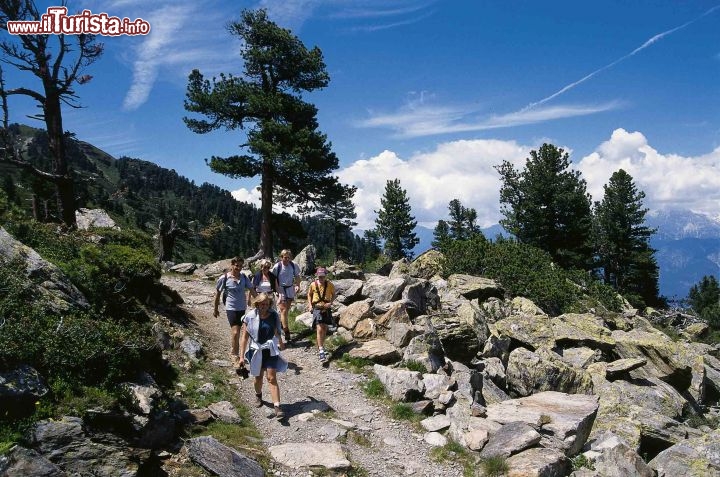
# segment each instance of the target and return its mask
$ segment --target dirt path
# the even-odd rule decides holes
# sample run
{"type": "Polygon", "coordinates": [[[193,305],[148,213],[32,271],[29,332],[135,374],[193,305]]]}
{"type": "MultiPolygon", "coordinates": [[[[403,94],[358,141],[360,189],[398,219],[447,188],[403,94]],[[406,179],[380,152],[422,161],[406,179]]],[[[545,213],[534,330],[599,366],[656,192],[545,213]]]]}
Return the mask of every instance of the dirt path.
{"type": "MultiPolygon", "coordinates": [[[[390,419],[386,405],[368,399],[361,388],[366,377],[338,368],[334,362],[327,369],[321,366],[314,348],[305,340],[295,343],[283,353],[290,364],[289,372],[279,375],[282,405],[287,417],[283,422],[269,417],[272,412],[267,385],[263,389],[266,406],[259,408],[253,407],[254,393],[251,379],[238,382],[238,391],[250,408],[253,422],[263,434],[268,447],[281,444],[314,442],[320,444],[335,440],[346,431],[333,420],[350,422],[354,427],[351,435],[344,439],[343,447],[357,471],[351,475],[453,477],[463,475],[460,467],[447,462],[438,463],[430,459],[431,446],[424,442],[422,433],[407,422],[400,422],[390,419]],[[313,410],[316,417],[305,420],[313,410]]],[[[179,293],[185,301],[183,308],[194,315],[199,334],[205,339],[206,353],[210,359],[228,359],[229,329],[224,316],[219,319],[212,317],[212,298],[214,291],[213,282],[168,275],[163,275],[162,282],[179,293]]],[[[313,475],[306,469],[295,469],[279,465],[273,475],[292,477],[313,475]]]]}

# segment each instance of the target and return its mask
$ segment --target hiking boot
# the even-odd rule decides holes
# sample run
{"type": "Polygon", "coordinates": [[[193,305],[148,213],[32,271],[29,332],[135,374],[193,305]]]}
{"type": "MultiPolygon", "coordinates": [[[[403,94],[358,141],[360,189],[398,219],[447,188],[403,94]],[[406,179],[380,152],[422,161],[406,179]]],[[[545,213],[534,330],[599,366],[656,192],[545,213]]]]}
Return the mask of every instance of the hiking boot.
{"type": "Polygon", "coordinates": [[[260,394],[256,394],[255,397],[255,406],[258,407],[262,407],[263,405],[262,395],[260,394]]]}
{"type": "Polygon", "coordinates": [[[289,328],[285,328],[283,329],[284,333],[284,340],[286,344],[290,342],[291,337],[289,328]]]}
{"type": "Polygon", "coordinates": [[[285,418],[285,414],[279,406],[275,406],[274,409],[275,417],[277,420],[281,420],[285,418]]]}

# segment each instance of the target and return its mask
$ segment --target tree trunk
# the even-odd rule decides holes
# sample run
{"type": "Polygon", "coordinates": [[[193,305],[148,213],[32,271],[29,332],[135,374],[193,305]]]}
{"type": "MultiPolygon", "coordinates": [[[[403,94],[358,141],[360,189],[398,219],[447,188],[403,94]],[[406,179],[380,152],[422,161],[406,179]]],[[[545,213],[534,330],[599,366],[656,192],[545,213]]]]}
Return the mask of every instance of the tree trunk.
{"type": "Polygon", "coordinates": [[[271,178],[272,170],[272,165],[268,159],[264,159],[263,164],[263,168],[261,184],[261,219],[262,217],[260,239],[261,245],[261,249],[265,257],[269,258],[273,257],[273,237],[271,224],[272,208],[272,189],[273,183],[271,178]]]}
{"type": "MultiPolygon", "coordinates": [[[[46,126],[48,137],[50,154],[53,162],[53,173],[61,177],[55,181],[57,192],[59,214],[62,221],[66,226],[72,228],[76,226],[74,186],[66,158],[60,99],[58,95],[48,94],[43,107],[46,126]]],[[[46,86],[45,91],[51,90],[46,86]]]]}

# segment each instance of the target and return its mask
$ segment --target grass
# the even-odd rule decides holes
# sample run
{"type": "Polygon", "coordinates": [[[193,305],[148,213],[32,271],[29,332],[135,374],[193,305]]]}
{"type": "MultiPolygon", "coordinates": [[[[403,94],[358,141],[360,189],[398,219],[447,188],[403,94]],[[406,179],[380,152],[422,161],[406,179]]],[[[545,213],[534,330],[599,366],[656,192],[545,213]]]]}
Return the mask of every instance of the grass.
{"type": "Polygon", "coordinates": [[[368,368],[375,364],[370,360],[363,358],[352,357],[347,354],[344,354],[335,362],[340,366],[344,367],[348,369],[352,372],[359,374],[364,372],[368,368]]]}
{"type": "Polygon", "coordinates": [[[430,453],[430,458],[437,462],[452,462],[461,465],[463,469],[463,477],[474,477],[476,474],[475,470],[476,466],[476,461],[475,456],[459,443],[449,440],[445,446],[433,448],[430,453]]]}
{"type": "Polygon", "coordinates": [[[480,459],[480,467],[484,473],[485,476],[490,477],[498,477],[506,475],[506,474],[509,469],[506,458],[502,456],[498,455],[480,459]]]}
{"type": "Polygon", "coordinates": [[[426,366],[422,362],[414,360],[410,360],[408,361],[404,361],[399,365],[411,371],[416,371],[422,373],[428,373],[426,366]]]}
{"type": "Polygon", "coordinates": [[[422,416],[414,412],[412,406],[406,403],[396,403],[391,406],[390,413],[392,419],[399,420],[418,422],[422,416]]]}
{"type": "Polygon", "coordinates": [[[347,438],[350,439],[355,443],[363,447],[368,448],[372,447],[372,443],[369,438],[365,435],[359,432],[355,431],[348,431],[347,438]]]}
{"type": "Polygon", "coordinates": [[[385,396],[385,390],[384,386],[381,381],[377,378],[373,378],[366,382],[363,386],[363,390],[366,396],[370,398],[381,398],[385,396]]]}

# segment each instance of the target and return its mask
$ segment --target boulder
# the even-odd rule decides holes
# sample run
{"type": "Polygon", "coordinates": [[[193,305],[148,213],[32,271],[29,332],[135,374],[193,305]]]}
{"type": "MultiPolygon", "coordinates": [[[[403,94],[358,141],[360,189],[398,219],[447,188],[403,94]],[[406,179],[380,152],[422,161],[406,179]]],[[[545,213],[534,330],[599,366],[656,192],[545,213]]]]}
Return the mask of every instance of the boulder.
{"type": "Polygon", "coordinates": [[[541,436],[535,429],[523,422],[510,422],[504,425],[492,435],[480,453],[480,458],[485,458],[497,456],[509,457],[535,445],[540,442],[541,436]]]}
{"type": "Polygon", "coordinates": [[[383,385],[388,395],[395,401],[414,401],[421,397],[425,389],[421,373],[414,371],[390,368],[375,363],[373,369],[378,378],[383,385]]]}
{"type": "Polygon", "coordinates": [[[571,461],[561,452],[555,449],[533,448],[521,452],[508,458],[506,463],[508,467],[507,477],[562,477],[568,475],[572,467],[571,461]]]}
{"type": "Polygon", "coordinates": [[[402,323],[394,323],[386,333],[385,338],[394,346],[398,348],[405,348],[415,336],[422,335],[424,331],[423,327],[406,323],[402,323]]]}
{"type": "Polygon", "coordinates": [[[658,477],[669,477],[686,476],[695,477],[720,475],[720,430],[717,429],[707,434],[682,441],[662,451],[647,464],[656,471],[658,477]]]}
{"type": "Polygon", "coordinates": [[[433,373],[442,367],[445,363],[444,351],[436,332],[430,331],[422,335],[412,338],[410,342],[404,351],[402,361],[417,361],[425,364],[427,371],[433,373]]]}
{"type": "Polygon", "coordinates": [[[35,404],[39,399],[47,394],[49,390],[40,374],[33,368],[27,365],[22,365],[12,370],[4,372],[0,372],[0,408],[6,410],[5,412],[12,411],[12,415],[15,417],[25,416],[31,414],[35,411],[35,404]]]}
{"type": "MultiPolygon", "coordinates": [[[[355,302],[360,299],[363,286],[362,280],[356,279],[333,279],[332,282],[335,287],[336,293],[336,301],[343,304],[348,305],[355,302]]],[[[307,289],[305,292],[305,296],[307,296],[307,289]]]]}
{"type": "Polygon", "coordinates": [[[188,452],[188,456],[192,461],[215,475],[224,476],[263,477],[265,473],[262,467],[255,461],[232,448],[228,447],[221,443],[211,436],[203,436],[201,437],[193,438],[186,441],[185,446],[188,452]]]}
{"type": "Polygon", "coordinates": [[[552,332],[557,346],[562,347],[569,347],[586,346],[593,349],[610,350],[616,345],[609,329],[605,328],[602,319],[591,314],[565,314],[550,319],[552,332]]]}
{"type": "Polygon", "coordinates": [[[513,315],[509,317],[498,321],[492,327],[490,333],[511,338],[512,340],[516,341],[532,350],[542,347],[550,349],[555,348],[555,341],[551,319],[545,315],[513,315]]]}
{"type": "Polygon", "coordinates": [[[503,290],[494,280],[486,278],[461,274],[454,274],[449,276],[447,281],[449,287],[455,289],[462,296],[470,300],[477,300],[482,302],[492,297],[498,298],[502,298],[504,294],[503,290]]]}
{"type": "Polygon", "coordinates": [[[196,264],[192,263],[181,263],[170,267],[169,271],[176,273],[183,274],[192,274],[198,268],[196,264]]]}
{"type": "Polygon", "coordinates": [[[402,293],[402,299],[406,300],[412,303],[409,312],[414,316],[416,316],[427,313],[432,309],[437,310],[440,304],[440,299],[436,287],[429,281],[421,279],[412,279],[405,288],[402,293]]]}
{"type": "Polygon", "coordinates": [[[372,274],[368,274],[367,279],[363,287],[362,294],[370,299],[377,305],[395,301],[401,298],[404,289],[408,281],[407,277],[399,277],[393,279],[379,275],[372,274]]]}
{"type": "Polygon", "coordinates": [[[293,262],[299,267],[301,276],[306,276],[314,274],[316,266],[315,259],[316,261],[316,250],[314,245],[310,244],[303,249],[293,258],[293,262]]]}
{"type": "Polygon", "coordinates": [[[386,363],[392,363],[400,360],[400,355],[397,349],[384,339],[379,339],[362,343],[360,347],[354,348],[348,353],[351,357],[367,359],[377,363],[385,364],[386,363]]]}
{"type": "Polygon", "coordinates": [[[6,455],[4,459],[0,456],[0,475],[5,476],[59,477],[64,477],[68,475],[49,460],[31,449],[27,449],[19,446],[15,446],[6,455]]]}
{"type": "Polygon", "coordinates": [[[360,301],[351,304],[342,310],[339,314],[339,325],[349,330],[353,330],[359,322],[365,319],[372,318],[372,301],[368,300],[360,301]]]}
{"type": "Polygon", "coordinates": [[[539,315],[547,315],[544,311],[532,301],[524,297],[514,297],[510,303],[510,313],[516,315],[526,315],[530,316],[539,315]]]}
{"type": "Polygon", "coordinates": [[[80,230],[88,230],[92,227],[101,228],[110,228],[120,230],[120,228],[108,214],[104,209],[97,209],[79,208],[75,213],[77,228],[80,230]]]}
{"type": "Polygon", "coordinates": [[[411,277],[425,279],[430,279],[435,276],[439,276],[443,275],[443,269],[442,264],[444,260],[444,256],[441,252],[431,249],[421,254],[411,262],[408,272],[411,277]]]}
{"type": "Polygon", "coordinates": [[[571,367],[564,363],[556,353],[543,348],[539,349],[535,352],[530,351],[523,348],[517,348],[510,353],[507,369],[507,378],[508,388],[520,396],[527,396],[539,391],[557,391],[575,394],[579,393],[590,394],[593,390],[593,384],[590,375],[583,370],[571,367]]]}
{"type": "Polygon", "coordinates": [[[33,284],[37,292],[33,294],[34,298],[41,302],[43,306],[56,313],[64,313],[73,308],[88,309],[90,305],[85,297],[58,267],[44,259],[33,249],[14,239],[4,228],[0,227],[0,266],[14,260],[20,260],[24,271],[24,279],[33,284]]]}
{"type": "Polygon", "coordinates": [[[561,450],[568,456],[576,455],[581,449],[591,432],[598,410],[598,401],[596,396],[584,395],[574,395],[548,391],[538,393],[528,397],[504,401],[500,403],[489,405],[487,409],[487,418],[496,422],[503,423],[522,422],[541,430],[544,435],[551,438],[548,442],[555,448],[561,450]]]}
{"type": "Polygon", "coordinates": [[[333,282],[339,281],[345,279],[349,279],[362,281],[364,278],[364,272],[357,265],[348,264],[341,260],[337,260],[332,266],[327,267],[328,271],[332,274],[333,282]]]}

